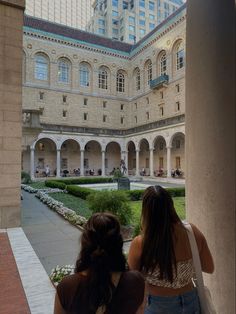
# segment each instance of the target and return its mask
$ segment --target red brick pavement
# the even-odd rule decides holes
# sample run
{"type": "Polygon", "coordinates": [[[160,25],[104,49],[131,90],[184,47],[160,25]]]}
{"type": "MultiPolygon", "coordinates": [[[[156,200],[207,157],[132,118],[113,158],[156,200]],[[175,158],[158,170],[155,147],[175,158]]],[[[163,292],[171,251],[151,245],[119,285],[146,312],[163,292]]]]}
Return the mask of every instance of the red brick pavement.
{"type": "Polygon", "coordinates": [[[7,233],[0,233],[0,314],[30,314],[30,311],[25,294],[21,281],[17,267],[11,248],[7,233]]]}

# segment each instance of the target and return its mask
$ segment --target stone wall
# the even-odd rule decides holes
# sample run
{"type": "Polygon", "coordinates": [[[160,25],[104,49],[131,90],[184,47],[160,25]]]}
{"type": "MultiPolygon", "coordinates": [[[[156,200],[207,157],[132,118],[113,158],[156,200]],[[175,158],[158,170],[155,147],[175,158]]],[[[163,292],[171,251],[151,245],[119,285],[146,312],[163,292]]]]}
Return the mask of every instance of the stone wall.
{"type": "Polygon", "coordinates": [[[21,111],[22,107],[22,36],[23,17],[24,1],[16,1],[0,1],[0,90],[0,171],[1,175],[0,186],[0,228],[16,227],[20,225],[20,193],[21,153],[21,139],[22,117],[21,111]]]}

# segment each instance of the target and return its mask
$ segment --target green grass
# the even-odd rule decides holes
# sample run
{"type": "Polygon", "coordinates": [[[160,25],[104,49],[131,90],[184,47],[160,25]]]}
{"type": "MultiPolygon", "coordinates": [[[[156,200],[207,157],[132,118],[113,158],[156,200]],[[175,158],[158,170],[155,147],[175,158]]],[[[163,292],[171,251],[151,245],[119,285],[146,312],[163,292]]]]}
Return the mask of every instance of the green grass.
{"type": "MultiPolygon", "coordinates": [[[[175,197],[174,199],[173,197],[175,208],[178,214],[181,219],[185,219],[185,197],[175,197]]],[[[134,225],[138,224],[140,220],[141,210],[142,201],[132,201],[131,204],[133,215],[133,223],[134,225]]]]}
{"type": "Polygon", "coordinates": [[[86,201],[73,195],[68,194],[64,193],[49,193],[48,195],[56,200],[61,202],[67,207],[73,210],[79,215],[86,217],[84,218],[88,218],[91,216],[91,212],[89,209],[86,201]]]}
{"type": "Polygon", "coordinates": [[[37,182],[33,182],[29,184],[27,184],[33,188],[40,189],[46,189],[47,187],[45,185],[45,181],[39,181],[37,182]]]}

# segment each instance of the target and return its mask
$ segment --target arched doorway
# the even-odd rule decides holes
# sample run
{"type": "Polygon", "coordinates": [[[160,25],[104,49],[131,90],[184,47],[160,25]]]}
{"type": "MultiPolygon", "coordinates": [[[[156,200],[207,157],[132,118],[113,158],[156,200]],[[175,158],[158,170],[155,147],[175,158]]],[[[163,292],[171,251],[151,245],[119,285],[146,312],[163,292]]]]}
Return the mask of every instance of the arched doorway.
{"type": "Polygon", "coordinates": [[[68,139],[63,142],[61,146],[61,158],[60,162],[61,174],[63,176],[71,175],[75,175],[76,174],[76,170],[80,169],[80,147],[77,141],[76,141],[72,139],[68,139]]]}
{"type": "Polygon", "coordinates": [[[140,170],[140,174],[143,175],[150,175],[150,155],[149,144],[147,140],[146,139],[142,139],[139,144],[140,151],[139,152],[139,164],[138,166],[140,170]]]}
{"type": "Polygon", "coordinates": [[[111,142],[106,145],[105,159],[105,171],[106,175],[108,175],[112,174],[113,170],[117,168],[120,168],[121,154],[121,149],[119,144],[115,142],[111,142]]]}
{"type": "Polygon", "coordinates": [[[133,141],[129,141],[131,142],[128,142],[127,147],[128,156],[127,157],[128,164],[126,166],[128,170],[128,174],[131,175],[135,175],[136,167],[136,152],[135,145],[133,141]]]}
{"type": "Polygon", "coordinates": [[[166,142],[163,136],[157,136],[154,141],[153,143],[154,151],[153,155],[154,173],[155,176],[162,176],[166,175],[167,165],[167,157],[166,142]]]}
{"type": "Polygon", "coordinates": [[[38,140],[36,144],[35,145],[35,156],[34,161],[35,177],[37,177],[46,176],[46,172],[49,171],[49,176],[56,176],[56,145],[54,141],[48,138],[43,138],[39,140],[38,140]]]}
{"type": "Polygon", "coordinates": [[[101,175],[102,171],[102,159],[101,146],[97,141],[91,140],[93,141],[89,141],[85,146],[84,159],[84,174],[87,175],[101,175]]]}
{"type": "Polygon", "coordinates": [[[179,133],[174,134],[171,141],[171,168],[177,170],[175,169],[179,169],[181,173],[181,176],[184,176],[185,168],[185,136],[183,133],[177,132],[179,133]]]}

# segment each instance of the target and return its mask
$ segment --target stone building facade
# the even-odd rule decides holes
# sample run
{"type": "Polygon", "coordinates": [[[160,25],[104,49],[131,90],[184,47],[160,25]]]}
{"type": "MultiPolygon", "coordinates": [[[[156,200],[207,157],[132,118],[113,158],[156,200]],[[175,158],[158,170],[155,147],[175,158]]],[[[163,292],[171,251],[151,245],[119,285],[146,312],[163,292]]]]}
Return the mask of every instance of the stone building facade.
{"type": "Polygon", "coordinates": [[[144,167],[146,175],[155,176],[160,168],[170,177],[172,168],[179,168],[185,173],[185,160],[184,156],[185,138],[185,54],[186,10],[184,6],[135,45],[131,45],[77,30],[31,17],[25,17],[24,26],[23,75],[23,100],[24,124],[29,124],[34,115],[40,114],[40,123],[41,131],[36,140],[32,140],[28,133],[23,136],[24,149],[22,155],[22,168],[33,176],[42,174],[48,164],[52,174],[59,176],[66,170],[73,175],[73,170],[80,168],[81,175],[87,175],[91,169],[103,175],[111,174],[113,168],[120,167],[120,160],[124,158],[129,174],[138,175],[144,167]]]}

